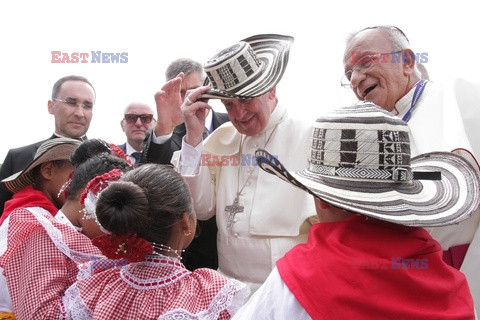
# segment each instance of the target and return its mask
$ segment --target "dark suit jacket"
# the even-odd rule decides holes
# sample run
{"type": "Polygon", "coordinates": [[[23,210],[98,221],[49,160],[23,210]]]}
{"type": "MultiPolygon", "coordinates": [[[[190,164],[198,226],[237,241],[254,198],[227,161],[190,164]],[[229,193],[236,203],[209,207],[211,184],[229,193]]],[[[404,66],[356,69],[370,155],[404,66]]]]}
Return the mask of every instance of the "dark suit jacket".
{"type": "MultiPolygon", "coordinates": [[[[175,128],[172,135],[169,140],[162,144],[157,144],[153,143],[148,134],[147,140],[142,156],[141,163],[149,163],[170,164],[170,162],[174,152],[181,149],[182,141],[183,138],[186,133],[186,129],[185,124],[182,123],[175,128]]],[[[220,126],[224,123],[229,121],[228,114],[215,112],[212,109],[212,120],[213,130],[217,129],[220,126]]],[[[208,136],[208,132],[205,128],[204,135],[204,139],[208,136]]]]}
{"type": "MultiPolygon", "coordinates": [[[[192,271],[198,268],[205,268],[218,269],[218,259],[216,238],[217,234],[216,218],[215,216],[208,220],[197,222],[197,236],[186,250],[183,255],[182,261],[187,268],[192,271]]],[[[150,137],[147,138],[147,142],[143,152],[141,162],[150,162],[164,164],[170,164],[171,159],[174,152],[181,149],[182,141],[187,129],[183,123],[174,129],[172,136],[168,141],[163,144],[156,144],[151,141],[150,137]]],[[[214,130],[224,123],[229,121],[228,114],[224,113],[217,113],[212,111],[212,125],[214,130]]],[[[208,136],[209,132],[205,128],[204,135],[204,139],[208,136]]]]}
{"type": "MultiPolygon", "coordinates": [[[[48,139],[46,139],[41,141],[25,146],[9,150],[2,165],[0,169],[0,181],[16,173],[25,169],[33,160],[36,152],[39,146],[48,139]]],[[[4,207],[4,203],[10,199],[13,194],[6,189],[2,183],[0,183],[0,217],[3,212],[4,207]]],[[[49,139],[55,138],[58,136],[52,135],[49,139]]]]}

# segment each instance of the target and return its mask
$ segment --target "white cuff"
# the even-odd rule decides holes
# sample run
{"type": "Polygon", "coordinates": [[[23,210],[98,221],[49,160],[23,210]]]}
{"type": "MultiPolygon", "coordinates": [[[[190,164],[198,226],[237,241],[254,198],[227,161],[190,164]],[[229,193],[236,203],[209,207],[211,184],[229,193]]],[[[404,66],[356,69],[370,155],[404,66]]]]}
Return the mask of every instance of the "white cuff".
{"type": "Polygon", "coordinates": [[[190,145],[185,142],[185,135],[182,139],[181,158],[180,157],[179,173],[184,176],[193,176],[198,175],[200,166],[202,152],[203,150],[203,140],[195,147],[190,145]]]}
{"type": "Polygon", "coordinates": [[[171,136],[172,138],[173,132],[169,134],[159,136],[159,137],[156,136],[155,131],[156,130],[152,130],[152,136],[151,134],[152,140],[152,142],[156,144],[162,144],[169,140],[170,138],[171,136]]]}

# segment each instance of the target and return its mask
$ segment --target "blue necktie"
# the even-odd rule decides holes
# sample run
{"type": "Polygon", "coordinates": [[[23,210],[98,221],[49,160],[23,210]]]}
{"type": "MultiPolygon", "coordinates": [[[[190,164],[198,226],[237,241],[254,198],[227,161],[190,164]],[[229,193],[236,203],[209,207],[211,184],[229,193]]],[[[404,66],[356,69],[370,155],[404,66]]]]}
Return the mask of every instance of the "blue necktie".
{"type": "Polygon", "coordinates": [[[131,154],[131,158],[132,156],[135,160],[135,166],[138,166],[139,164],[142,153],[140,152],[134,152],[131,154]]]}

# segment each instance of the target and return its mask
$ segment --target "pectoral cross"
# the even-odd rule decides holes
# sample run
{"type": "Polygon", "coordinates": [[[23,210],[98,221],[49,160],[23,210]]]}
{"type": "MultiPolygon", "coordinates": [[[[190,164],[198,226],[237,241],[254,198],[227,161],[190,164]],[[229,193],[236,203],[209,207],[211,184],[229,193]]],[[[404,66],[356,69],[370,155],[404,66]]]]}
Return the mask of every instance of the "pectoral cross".
{"type": "Polygon", "coordinates": [[[225,211],[228,213],[227,228],[230,229],[231,229],[233,223],[235,218],[235,215],[238,213],[243,212],[244,208],[244,207],[239,205],[239,199],[238,194],[232,205],[229,205],[225,207],[225,211]]]}

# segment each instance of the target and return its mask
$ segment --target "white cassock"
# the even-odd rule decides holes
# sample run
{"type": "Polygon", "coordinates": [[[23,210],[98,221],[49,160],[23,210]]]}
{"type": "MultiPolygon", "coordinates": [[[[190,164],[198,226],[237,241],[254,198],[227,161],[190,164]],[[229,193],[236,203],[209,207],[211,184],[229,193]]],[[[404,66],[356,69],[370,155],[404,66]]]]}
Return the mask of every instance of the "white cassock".
{"type": "Polygon", "coordinates": [[[254,160],[255,150],[260,147],[266,149],[284,163],[289,170],[299,171],[307,167],[307,158],[312,133],[313,121],[307,121],[290,117],[284,107],[278,104],[272,114],[264,131],[255,136],[241,135],[231,123],[226,123],[211,134],[204,143],[194,148],[183,143],[181,152],[174,155],[172,162],[186,179],[191,191],[195,210],[199,219],[208,219],[215,214],[218,228],[217,238],[219,261],[219,271],[229,277],[235,278],[249,285],[252,293],[263,283],[275,265],[276,261],[296,244],[306,242],[311,223],[316,215],[313,198],[305,192],[281,181],[276,177],[260,170],[254,160]],[[233,204],[237,193],[240,192],[238,205],[243,206],[243,211],[235,214],[230,221],[225,208],[233,204]]]}
{"type": "MultiPolygon", "coordinates": [[[[411,148],[412,156],[433,151],[452,151],[465,157],[479,170],[475,158],[480,150],[474,150],[469,138],[476,137],[475,143],[480,144],[480,100],[472,101],[473,97],[480,97],[480,91],[472,90],[471,86],[466,89],[464,81],[459,80],[453,85],[442,86],[432,82],[427,83],[424,91],[419,100],[411,118],[408,122],[411,132],[411,148]],[[468,115],[475,114],[478,119],[475,123],[468,115]],[[467,98],[465,90],[469,91],[467,98]],[[477,109],[473,113],[473,108],[477,109]]],[[[439,242],[444,250],[454,246],[471,243],[460,270],[465,273],[475,302],[477,313],[480,309],[480,274],[479,270],[480,262],[480,233],[479,229],[480,211],[478,208],[472,217],[459,224],[443,227],[429,228],[432,237],[439,242]]],[[[395,109],[401,119],[410,107],[415,87],[396,103],[395,109]]]]}

